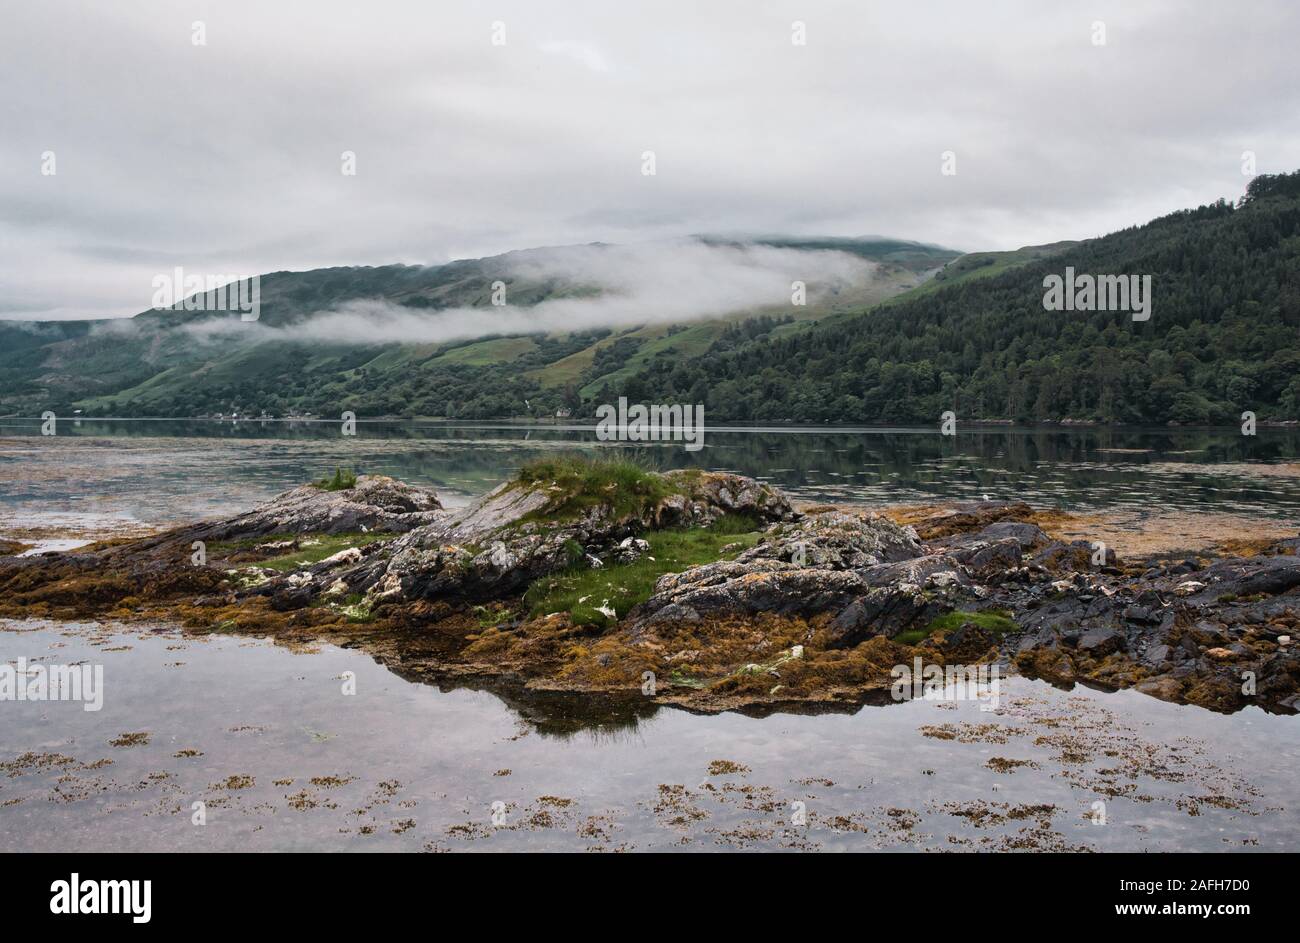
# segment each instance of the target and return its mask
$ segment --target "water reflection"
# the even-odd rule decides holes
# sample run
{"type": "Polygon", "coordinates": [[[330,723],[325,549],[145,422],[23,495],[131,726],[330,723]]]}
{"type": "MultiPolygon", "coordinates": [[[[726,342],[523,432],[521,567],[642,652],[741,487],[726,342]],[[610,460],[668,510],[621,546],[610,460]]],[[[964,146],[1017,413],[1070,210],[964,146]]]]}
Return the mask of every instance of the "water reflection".
{"type": "Polygon", "coordinates": [[[391,422],[359,423],[357,437],[340,437],[338,423],[88,420],[63,424],[57,441],[39,438],[35,421],[1,420],[0,441],[0,510],[124,514],[150,523],[239,510],[340,465],[436,486],[453,505],[463,503],[507,478],[523,461],[559,450],[608,451],[631,455],[657,469],[691,467],[738,472],[774,483],[801,500],[876,504],[1011,496],[1068,509],[1211,510],[1287,519],[1300,512],[1300,476],[1261,476],[1250,471],[1259,464],[1300,460],[1300,431],[1267,429],[1249,438],[1224,429],[990,428],[962,430],[954,439],[923,428],[718,428],[707,431],[704,450],[689,453],[678,445],[601,443],[586,427],[391,422]]]}
{"type": "Polygon", "coordinates": [[[104,710],[85,713],[77,703],[10,702],[0,731],[0,845],[13,850],[661,850],[739,848],[854,850],[989,850],[1026,847],[1107,850],[1287,850],[1300,845],[1300,815],[1286,803],[1300,759],[1300,723],[1251,709],[1229,717],[1171,705],[1134,693],[1063,692],[1020,678],[1007,679],[998,712],[983,712],[974,702],[917,702],[824,715],[705,716],[468,685],[414,684],[359,652],[324,646],[310,653],[255,640],[99,625],[0,622],[0,661],[104,664],[104,710]],[[195,801],[207,804],[206,827],[190,823],[195,801]],[[1107,827],[1089,820],[1096,801],[1106,803],[1107,827]],[[355,696],[341,695],[342,673],[355,674],[355,696]],[[790,822],[796,801],[807,809],[806,826],[790,822]],[[490,817],[498,802],[505,813],[499,826],[490,817]]]}

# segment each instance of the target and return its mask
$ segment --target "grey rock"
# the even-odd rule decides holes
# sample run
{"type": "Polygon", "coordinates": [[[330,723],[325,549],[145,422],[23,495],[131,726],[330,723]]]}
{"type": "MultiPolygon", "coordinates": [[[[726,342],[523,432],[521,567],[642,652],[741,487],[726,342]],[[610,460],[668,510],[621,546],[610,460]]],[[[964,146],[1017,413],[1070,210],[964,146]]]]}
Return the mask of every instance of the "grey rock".
{"type": "MultiPolygon", "coordinates": [[[[770,528],[759,545],[739,555],[735,560],[706,564],[660,578],[651,597],[633,616],[641,624],[669,605],[683,605],[705,614],[749,615],[764,612],[803,617],[843,610],[855,600],[866,599],[863,605],[872,609],[896,589],[887,590],[880,601],[870,596],[872,574],[920,554],[922,548],[914,532],[881,517],[829,512],[809,516],[796,523],[780,523],[770,528]]],[[[953,583],[961,580],[953,562],[937,559],[927,578],[945,581],[938,571],[945,570],[953,583]]],[[[859,631],[842,622],[844,644],[859,631]]],[[[893,569],[883,579],[892,584],[905,575],[893,569]]]]}
{"type": "Polygon", "coordinates": [[[1157,643],[1152,645],[1148,646],[1142,658],[1142,663],[1150,667],[1159,668],[1171,660],[1171,647],[1163,643],[1157,643]]]}
{"type": "Polygon", "coordinates": [[[1086,630],[1080,638],[1077,644],[1078,651],[1089,653],[1095,657],[1103,657],[1123,648],[1125,643],[1124,635],[1112,627],[1094,627],[1086,630]]]}
{"type": "Polygon", "coordinates": [[[506,483],[459,510],[441,515],[438,519],[395,540],[386,556],[334,574],[352,589],[368,592],[375,600],[494,598],[520,591],[540,577],[579,563],[595,568],[603,565],[602,554],[613,562],[633,561],[650,546],[636,536],[652,528],[706,526],[728,512],[748,514],[760,524],[789,520],[795,516],[783,493],[745,477],[731,474],[675,472],[663,476],[680,490],[639,515],[617,517],[608,504],[598,503],[565,520],[546,516],[559,495],[555,485],[506,483]]]}

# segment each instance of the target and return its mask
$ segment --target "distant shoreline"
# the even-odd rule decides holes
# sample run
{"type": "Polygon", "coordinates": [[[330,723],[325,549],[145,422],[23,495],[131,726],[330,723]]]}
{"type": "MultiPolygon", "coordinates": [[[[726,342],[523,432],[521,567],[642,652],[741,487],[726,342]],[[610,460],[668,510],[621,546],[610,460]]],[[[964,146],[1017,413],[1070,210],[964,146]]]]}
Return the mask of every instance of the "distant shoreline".
{"type": "MultiPolygon", "coordinates": [[[[958,418],[957,427],[1020,429],[1028,430],[1087,429],[1127,431],[1220,431],[1238,428],[1238,424],[1118,423],[1072,419],[1025,422],[1009,419],[962,420],[958,418]]],[[[583,420],[518,417],[499,419],[457,419],[442,417],[412,417],[380,416],[356,418],[356,424],[381,424],[432,425],[465,428],[496,428],[529,427],[594,432],[597,420],[583,420]]],[[[706,432],[784,431],[796,432],[836,430],[848,432],[859,430],[905,431],[937,428],[938,424],[868,422],[858,423],[799,423],[781,420],[758,422],[732,422],[702,426],[706,432]]],[[[338,424],[341,419],[322,417],[232,417],[106,416],[58,415],[60,421],[93,422],[199,422],[229,424],[338,424]]],[[[1257,420],[1257,428],[1280,429],[1300,429],[1300,420],[1264,420],[1257,420]]],[[[40,416],[0,415],[0,424],[10,421],[41,423],[40,416]]]]}

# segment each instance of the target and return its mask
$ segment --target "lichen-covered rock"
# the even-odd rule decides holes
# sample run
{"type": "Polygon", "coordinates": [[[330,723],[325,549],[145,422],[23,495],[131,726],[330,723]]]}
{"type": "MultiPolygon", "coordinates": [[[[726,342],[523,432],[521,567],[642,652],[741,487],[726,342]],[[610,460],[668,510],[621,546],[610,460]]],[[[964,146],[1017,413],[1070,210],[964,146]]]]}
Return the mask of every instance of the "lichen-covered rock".
{"type": "MultiPolygon", "coordinates": [[[[229,576],[206,561],[220,543],[248,540],[274,535],[337,534],[356,532],[401,533],[437,520],[444,512],[434,490],[406,484],[389,477],[362,475],[353,488],[330,491],[308,485],[295,488],[232,518],[189,525],[135,540],[109,542],[42,557],[14,559],[11,566],[0,567],[0,591],[10,593],[26,604],[80,605],[89,608],[107,601],[131,597],[155,599],[191,591],[211,595],[229,576]]],[[[239,579],[231,592],[273,596],[280,588],[281,575],[269,570],[270,575],[239,579]]],[[[286,585],[280,602],[292,609],[310,604],[313,588],[286,585]]],[[[333,561],[315,565],[318,570],[359,565],[358,551],[351,549],[333,561]]],[[[271,545],[262,552],[275,554],[277,548],[271,545]]]]}
{"type": "Polygon", "coordinates": [[[929,555],[912,559],[870,567],[859,574],[868,588],[835,616],[826,628],[827,644],[833,647],[850,647],[876,636],[892,638],[907,630],[925,627],[935,618],[946,612],[961,608],[964,602],[977,599],[974,585],[960,563],[947,555],[929,555]]]}
{"type": "Polygon", "coordinates": [[[725,513],[744,514],[762,522],[789,521],[799,517],[782,491],[748,477],[720,472],[706,472],[695,470],[676,470],[663,473],[663,478],[680,493],[680,500],[665,502],[664,510],[673,509],[675,514],[665,513],[655,520],[655,526],[685,526],[710,523],[725,513]]]}
{"type": "Polygon", "coordinates": [[[707,564],[659,578],[653,596],[638,609],[636,620],[653,620],[668,606],[703,614],[751,615],[761,612],[805,616],[838,611],[871,588],[863,574],[876,566],[908,559],[922,550],[914,532],[876,515],[864,517],[837,511],[810,515],[797,523],[777,524],[768,530],[758,545],[740,554],[735,560],[707,564]]]}
{"type": "Polygon", "coordinates": [[[643,539],[632,537],[628,537],[621,541],[612,553],[613,562],[620,564],[628,564],[636,561],[649,551],[651,545],[643,539]]]}
{"type": "Polygon", "coordinates": [[[328,491],[309,484],[290,490],[246,512],[222,521],[205,523],[184,529],[180,535],[187,539],[213,542],[283,534],[336,534],[366,531],[400,533],[431,523],[439,517],[442,507],[434,490],[403,483],[387,476],[361,475],[353,488],[328,491]]]}
{"type": "Polygon", "coordinates": [[[877,515],[862,516],[837,511],[809,515],[796,523],[781,524],[766,531],[762,543],[737,557],[739,562],[763,560],[786,560],[805,567],[836,570],[857,570],[912,558],[920,554],[922,549],[914,531],[877,515]]]}
{"type": "Polygon", "coordinates": [[[742,616],[766,613],[807,616],[840,608],[866,589],[865,582],[853,571],[801,566],[778,560],[753,559],[721,562],[695,567],[680,574],[670,574],[660,578],[653,596],[639,608],[636,618],[648,620],[669,606],[707,616],[727,615],[742,616]]]}

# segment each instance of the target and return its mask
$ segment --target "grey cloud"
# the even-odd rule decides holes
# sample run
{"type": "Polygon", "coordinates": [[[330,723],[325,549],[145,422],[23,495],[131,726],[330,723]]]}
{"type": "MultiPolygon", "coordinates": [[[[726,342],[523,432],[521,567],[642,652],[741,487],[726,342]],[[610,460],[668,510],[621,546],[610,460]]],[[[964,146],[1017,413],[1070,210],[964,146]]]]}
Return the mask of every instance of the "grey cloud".
{"type": "Polygon", "coordinates": [[[1254,150],[1262,173],[1300,168],[1300,60],[1291,49],[1300,30],[1300,6],[1279,0],[1251,4],[1101,1],[1084,7],[1017,0],[989,3],[863,4],[833,0],[595,5],[515,0],[475,4],[226,1],[199,9],[160,0],[113,4],[49,0],[8,8],[0,46],[0,274],[8,311],[35,317],[124,316],[142,310],[153,273],[176,263],[192,270],[259,272],[348,264],[433,263],[536,245],[654,240],[724,230],[846,235],[870,231],[975,250],[1102,234],[1184,206],[1241,193],[1240,153],[1254,150]],[[40,154],[50,148],[58,155],[58,176],[39,175],[40,154]],[[957,152],[958,176],[939,175],[940,153],[957,152]],[[338,173],[343,150],[357,153],[357,177],[338,173]],[[191,46],[190,23],[205,20],[208,46],[191,46]],[[656,151],[658,175],[640,175],[640,153],[656,151]],[[807,23],[808,46],[791,46],[790,23],[807,23]],[[1107,23],[1107,46],[1090,43],[1094,19],[1107,23]],[[506,23],[507,45],[490,45],[492,21],[506,23]]]}

